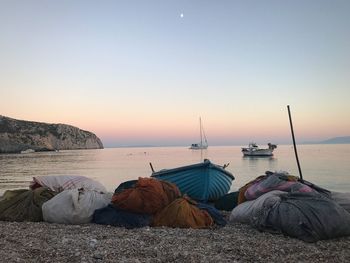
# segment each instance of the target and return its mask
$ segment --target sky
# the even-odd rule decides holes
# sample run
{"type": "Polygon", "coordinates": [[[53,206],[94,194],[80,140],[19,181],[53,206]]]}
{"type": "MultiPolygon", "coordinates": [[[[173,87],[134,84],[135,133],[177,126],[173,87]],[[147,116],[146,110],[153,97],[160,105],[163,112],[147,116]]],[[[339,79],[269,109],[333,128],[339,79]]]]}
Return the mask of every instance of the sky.
{"type": "Polygon", "coordinates": [[[290,104],[296,142],[317,141],[333,137],[350,135],[350,0],[249,0],[235,1],[180,0],[70,1],[0,0],[0,115],[18,119],[52,123],[65,123],[93,132],[101,139],[105,147],[148,145],[156,146],[179,145],[189,145],[199,141],[199,117],[201,117],[209,145],[245,145],[249,142],[287,144],[292,142],[287,108],[290,104]]]}

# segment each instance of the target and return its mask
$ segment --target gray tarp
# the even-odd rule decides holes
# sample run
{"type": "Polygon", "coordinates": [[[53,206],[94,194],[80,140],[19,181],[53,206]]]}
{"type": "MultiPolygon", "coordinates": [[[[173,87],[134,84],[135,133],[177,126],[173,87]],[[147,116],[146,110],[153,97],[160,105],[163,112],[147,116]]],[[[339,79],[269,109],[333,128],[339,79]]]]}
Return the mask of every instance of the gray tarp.
{"type": "Polygon", "coordinates": [[[229,218],[230,222],[236,222],[245,223],[249,224],[253,226],[257,225],[262,219],[266,217],[270,210],[273,206],[280,202],[281,198],[280,195],[287,195],[287,193],[282,191],[277,190],[273,190],[260,196],[254,200],[244,202],[235,207],[232,211],[229,218]]]}
{"type": "Polygon", "coordinates": [[[342,207],[350,213],[350,193],[332,192],[331,193],[331,199],[333,200],[342,207]]]}
{"type": "Polygon", "coordinates": [[[281,195],[281,201],[271,208],[266,218],[262,218],[256,227],[261,230],[272,230],[280,232],[290,236],[298,238],[307,242],[315,242],[322,239],[327,239],[350,235],[350,213],[340,206],[334,201],[318,193],[289,193],[286,195],[281,195]]]}

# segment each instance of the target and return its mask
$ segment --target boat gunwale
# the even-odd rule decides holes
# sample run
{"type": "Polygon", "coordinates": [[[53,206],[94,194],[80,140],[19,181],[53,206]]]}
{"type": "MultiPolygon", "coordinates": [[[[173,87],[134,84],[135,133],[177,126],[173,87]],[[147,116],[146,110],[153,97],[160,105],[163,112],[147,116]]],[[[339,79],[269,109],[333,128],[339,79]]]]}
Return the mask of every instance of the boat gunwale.
{"type": "Polygon", "coordinates": [[[218,170],[223,173],[227,176],[231,178],[233,180],[235,179],[234,175],[230,172],[226,170],[222,167],[218,165],[212,163],[208,160],[204,160],[206,161],[200,163],[183,166],[174,168],[159,170],[161,171],[153,172],[151,176],[152,177],[160,176],[165,176],[170,173],[179,172],[184,170],[193,169],[204,166],[208,166],[209,169],[214,169],[218,170]]]}
{"type": "Polygon", "coordinates": [[[242,153],[245,155],[243,156],[256,157],[254,156],[259,157],[269,157],[273,156],[272,152],[271,154],[256,154],[246,153],[242,153]]]}

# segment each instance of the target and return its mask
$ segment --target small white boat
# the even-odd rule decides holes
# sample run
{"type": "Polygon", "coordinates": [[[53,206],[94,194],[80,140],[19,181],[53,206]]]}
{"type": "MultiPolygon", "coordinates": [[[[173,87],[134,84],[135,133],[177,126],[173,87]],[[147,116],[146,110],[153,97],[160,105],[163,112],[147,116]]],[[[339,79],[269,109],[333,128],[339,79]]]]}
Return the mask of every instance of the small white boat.
{"type": "Polygon", "coordinates": [[[200,142],[198,143],[190,144],[192,145],[188,148],[191,149],[195,150],[202,149],[207,149],[208,147],[207,139],[202,125],[201,118],[200,119],[200,142]]]}
{"type": "Polygon", "coordinates": [[[263,149],[259,148],[255,142],[251,142],[248,147],[242,148],[242,152],[244,156],[272,156],[273,154],[274,149],[277,148],[277,145],[269,143],[268,144],[268,148],[263,149]]]}
{"type": "Polygon", "coordinates": [[[29,149],[24,150],[20,152],[22,154],[33,153],[36,151],[34,150],[29,148],[29,149]]]}

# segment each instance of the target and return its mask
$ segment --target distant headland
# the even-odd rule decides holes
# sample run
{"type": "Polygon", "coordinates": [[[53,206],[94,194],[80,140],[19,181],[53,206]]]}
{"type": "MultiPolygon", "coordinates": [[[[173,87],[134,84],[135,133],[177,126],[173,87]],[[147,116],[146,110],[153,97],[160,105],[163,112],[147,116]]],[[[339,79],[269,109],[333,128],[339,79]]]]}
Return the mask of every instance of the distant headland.
{"type": "Polygon", "coordinates": [[[64,150],[87,149],[102,149],[103,145],[101,141],[93,132],[85,131],[73,126],[64,124],[51,124],[38,122],[19,120],[0,115],[0,153],[19,153],[25,151],[51,151],[64,150]]]}
{"type": "Polygon", "coordinates": [[[321,141],[307,142],[303,142],[303,144],[350,144],[350,136],[343,136],[341,137],[335,137],[325,140],[321,141]]]}

